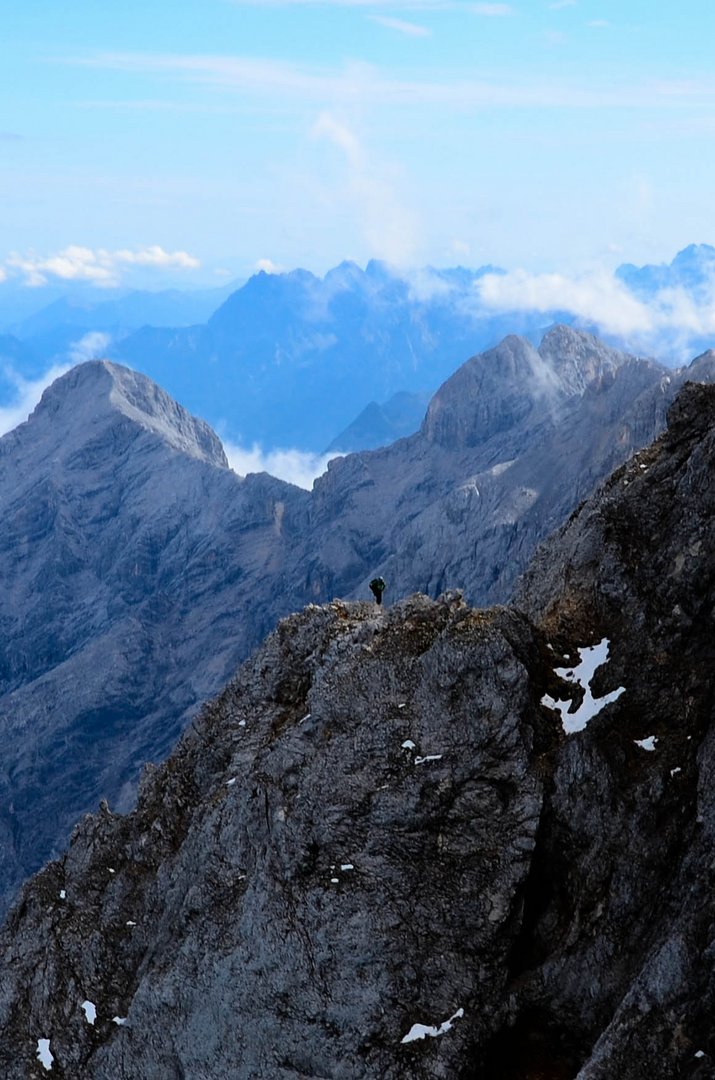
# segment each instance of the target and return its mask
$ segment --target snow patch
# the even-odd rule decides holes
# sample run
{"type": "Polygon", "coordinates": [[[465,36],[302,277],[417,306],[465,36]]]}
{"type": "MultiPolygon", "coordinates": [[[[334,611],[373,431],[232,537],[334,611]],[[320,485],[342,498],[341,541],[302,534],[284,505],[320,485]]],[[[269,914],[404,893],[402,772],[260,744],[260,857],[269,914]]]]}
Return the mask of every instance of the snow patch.
{"type": "Polygon", "coordinates": [[[410,739],[406,739],[401,745],[402,749],[412,750],[416,749],[416,744],[410,739]]]}
{"type": "Polygon", "coordinates": [[[439,760],[442,758],[442,754],[419,756],[414,759],[414,764],[418,765],[429,762],[439,760]]]}
{"type": "Polygon", "coordinates": [[[651,736],[641,740],[634,740],[635,744],[646,751],[655,751],[655,744],[659,741],[657,737],[651,736]]]}
{"type": "Polygon", "coordinates": [[[403,703],[398,703],[397,708],[400,709],[404,709],[406,706],[406,702],[401,702],[403,703]]]}
{"type": "Polygon", "coordinates": [[[121,1017],[116,1015],[112,1018],[112,1022],[119,1026],[124,1025],[128,1022],[126,1017],[121,1017]]]}
{"type": "Polygon", "coordinates": [[[344,872],[351,871],[354,869],[354,865],[349,863],[345,863],[347,864],[341,864],[340,869],[340,870],[344,872]]]}
{"type": "Polygon", "coordinates": [[[96,1020],[96,1007],[90,1000],[85,1000],[81,1006],[85,1013],[86,1020],[90,1025],[94,1025],[96,1020]]]}
{"type": "Polygon", "coordinates": [[[62,901],[66,899],[66,890],[62,888],[59,892],[59,897],[62,901]]]}
{"type": "Polygon", "coordinates": [[[298,721],[298,724],[302,724],[311,717],[311,713],[310,712],[306,714],[298,721]]]}
{"type": "Polygon", "coordinates": [[[50,1039],[41,1038],[37,1040],[37,1058],[47,1071],[51,1071],[54,1058],[50,1050],[50,1039]]]}
{"type": "Polygon", "coordinates": [[[682,771],[682,767],[676,767],[670,770],[670,774],[671,778],[673,777],[682,771]]]}
{"type": "Polygon", "coordinates": [[[236,782],[236,777],[230,779],[226,782],[226,786],[233,786],[236,782]]]}
{"type": "Polygon", "coordinates": [[[596,670],[607,661],[610,642],[604,637],[597,645],[578,649],[579,663],[573,667],[557,668],[554,673],[567,682],[583,687],[584,695],[581,705],[573,714],[569,712],[573,699],[559,702],[546,693],[542,698],[542,704],[560,712],[564,731],[568,734],[583,730],[592,719],[608,704],[616,700],[626,690],[622,686],[600,698],[594,699],[589,686],[596,670]]]}
{"type": "Polygon", "coordinates": [[[464,1013],[464,1009],[460,1008],[448,1019],[438,1026],[430,1026],[417,1023],[413,1025],[409,1032],[400,1040],[403,1044],[429,1037],[433,1038],[441,1036],[446,1033],[452,1028],[454,1021],[463,1017],[464,1013]]]}

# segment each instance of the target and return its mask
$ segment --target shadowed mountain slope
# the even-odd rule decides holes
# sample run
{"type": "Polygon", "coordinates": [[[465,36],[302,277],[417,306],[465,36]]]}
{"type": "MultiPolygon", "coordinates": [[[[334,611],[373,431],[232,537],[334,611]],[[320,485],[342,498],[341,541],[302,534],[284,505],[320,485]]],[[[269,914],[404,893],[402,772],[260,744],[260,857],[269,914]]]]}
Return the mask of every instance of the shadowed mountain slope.
{"type": "MultiPolygon", "coordinates": [[[[6,903],[21,880],[64,844],[74,819],[105,796],[116,809],[131,807],[141,763],[162,758],[201,701],[214,694],[280,617],[310,601],[367,596],[367,583],[376,572],[388,580],[387,602],[419,589],[434,596],[448,586],[460,586],[472,603],[503,601],[534,548],[610,470],[660,430],[666,406],[683,377],[608,349],[589,336],[557,328],[536,349],[517,337],[471,361],[435,395],[421,432],[382,451],[357,454],[335,461],[311,494],[262,474],[241,479],[228,469],[217,438],[144,377],[104,361],[80,366],[53,384],[27,424],[0,440],[0,572],[4,585],[0,601],[3,655],[0,667],[0,730],[5,748],[0,770],[0,889],[6,903]]],[[[713,358],[705,355],[690,371],[695,377],[712,378],[713,358]]]]}
{"type": "Polygon", "coordinates": [[[516,607],[472,611],[455,592],[434,601],[416,595],[382,612],[366,602],[312,606],[282,622],[216,701],[207,706],[163,767],[146,770],[136,811],[124,818],[103,808],[77,825],[69,851],[26,885],[0,937],[6,975],[0,987],[0,1064],[8,1080],[40,1074],[36,1056],[52,1054],[55,1074],[81,1080],[194,1076],[248,1080],[447,1078],[497,1080],[577,1077],[581,1080],[705,1080],[713,1076],[715,987],[713,954],[715,834],[712,617],[715,600],[715,387],[688,384],[671,407],[667,433],[619,469],[541,550],[519,586],[516,607]]]}

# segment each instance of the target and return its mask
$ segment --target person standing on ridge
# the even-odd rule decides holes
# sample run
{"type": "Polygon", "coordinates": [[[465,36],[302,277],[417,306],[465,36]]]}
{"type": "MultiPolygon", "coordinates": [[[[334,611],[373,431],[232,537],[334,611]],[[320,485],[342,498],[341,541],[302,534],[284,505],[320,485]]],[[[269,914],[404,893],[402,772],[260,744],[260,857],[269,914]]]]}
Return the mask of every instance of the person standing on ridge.
{"type": "Polygon", "coordinates": [[[386,587],[386,583],[382,577],[375,577],[369,584],[369,588],[373,593],[377,605],[381,605],[382,601],[382,595],[386,587]]]}

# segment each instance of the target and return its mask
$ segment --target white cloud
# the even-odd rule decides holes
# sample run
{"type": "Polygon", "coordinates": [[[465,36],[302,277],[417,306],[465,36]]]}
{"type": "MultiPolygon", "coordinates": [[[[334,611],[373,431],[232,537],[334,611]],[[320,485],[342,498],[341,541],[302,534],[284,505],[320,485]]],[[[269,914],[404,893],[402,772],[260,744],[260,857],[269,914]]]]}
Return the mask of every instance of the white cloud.
{"type": "Polygon", "coordinates": [[[502,275],[486,275],[474,284],[481,305],[496,311],[533,311],[545,314],[567,312],[583,322],[596,325],[602,332],[617,336],[634,347],[687,350],[689,339],[715,335],[715,277],[697,298],[681,287],[663,288],[645,301],[635,297],[622,282],[605,270],[573,277],[557,274],[538,274],[519,270],[502,275]]]}
{"type": "Polygon", "coordinates": [[[111,340],[111,334],[91,330],[78,340],[70,344],[67,355],[72,363],[76,364],[99,358],[105,355],[111,340]]]}
{"type": "Polygon", "coordinates": [[[34,380],[26,380],[11,368],[5,369],[5,376],[15,387],[15,399],[8,405],[0,406],[0,436],[5,434],[26,420],[38,402],[42,394],[47,387],[69,369],[69,365],[57,365],[50,368],[45,374],[34,380]]]}
{"type": "Polygon", "coordinates": [[[369,15],[368,18],[372,21],[386,28],[395,30],[407,36],[418,37],[426,37],[431,36],[432,31],[426,27],[417,24],[392,17],[377,15],[369,15]]]}
{"type": "Polygon", "coordinates": [[[285,481],[310,491],[314,480],[326,471],[328,462],[338,455],[322,455],[291,449],[280,449],[264,451],[255,443],[250,450],[224,440],[224,447],[230,466],[237,474],[244,476],[249,473],[266,472],[285,481]]]}
{"type": "Polygon", "coordinates": [[[322,112],[314,125],[311,133],[315,139],[326,139],[342,152],[347,174],[346,199],[356,207],[368,246],[374,254],[396,265],[409,265],[415,261],[417,223],[413,216],[397,196],[394,179],[389,176],[389,171],[372,160],[357,134],[345,123],[330,112],[322,112]]]}
{"type": "Polygon", "coordinates": [[[164,269],[194,269],[200,266],[200,261],[184,251],[166,252],[158,244],[137,249],[121,249],[113,252],[103,249],[93,249],[78,245],[70,245],[53,256],[38,256],[34,252],[27,255],[12,253],[6,260],[6,267],[23,275],[25,284],[34,287],[45,285],[51,277],[69,281],[86,281],[101,287],[112,287],[119,283],[123,268],[130,266],[140,266],[164,269]]]}

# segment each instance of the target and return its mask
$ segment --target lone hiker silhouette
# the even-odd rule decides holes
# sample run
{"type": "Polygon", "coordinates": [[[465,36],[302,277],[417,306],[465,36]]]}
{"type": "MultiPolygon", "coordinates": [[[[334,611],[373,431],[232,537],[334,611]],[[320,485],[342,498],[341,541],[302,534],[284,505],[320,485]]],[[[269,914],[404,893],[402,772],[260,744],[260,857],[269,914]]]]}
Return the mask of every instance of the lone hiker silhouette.
{"type": "Polygon", "coordinates": [[[386,587],[386,583],[382,577],[375,577],[369,584],[369,588],[373,592],[377,606],[382,604],[382,595],[386,587]]]}

